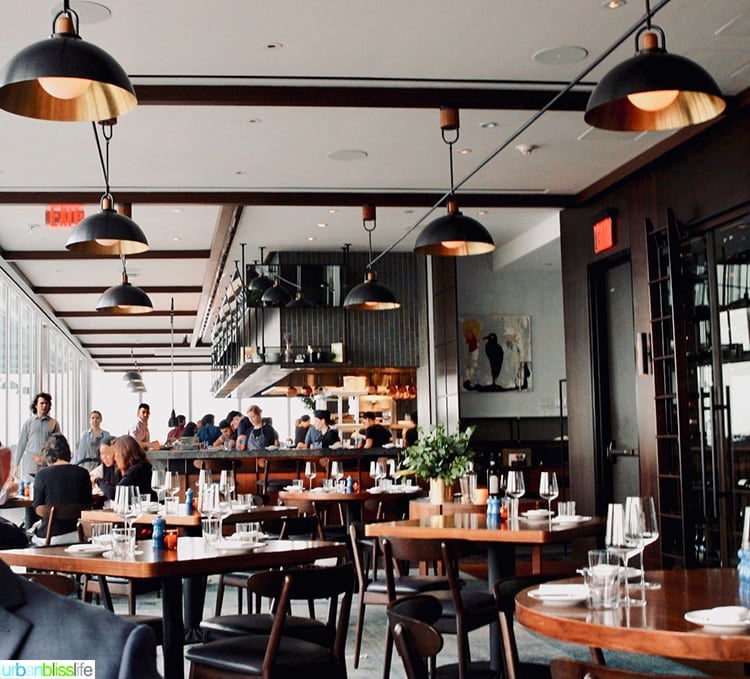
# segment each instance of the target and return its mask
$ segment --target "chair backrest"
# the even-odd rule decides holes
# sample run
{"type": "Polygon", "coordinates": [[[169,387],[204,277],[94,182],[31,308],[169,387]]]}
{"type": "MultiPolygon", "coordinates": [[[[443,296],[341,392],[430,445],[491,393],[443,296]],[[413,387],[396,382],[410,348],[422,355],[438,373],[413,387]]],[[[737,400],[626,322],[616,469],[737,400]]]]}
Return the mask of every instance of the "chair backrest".
{"type": "Polygon", "coordinates": [[[291,603],[296,600],[327,599],[329,602],[326,626],[335,631],[331,652],[343,666],[345,662],[345,646],[354,587],[354,572],[351,563],[338,566],[290,569],[282,571],[274,570],[252,574],[247,582],[248,591],[259,597],[274,599],[274,611],[276,611],[268,641],[263,667],[263,676],[270,676],[283,635],[285,616],[277,612],[290,610],[291,603]]]}
{"type": "Polygon", "coordinates": [[[393,602],[396,598],[396,578],[402,575],[401,562],[437,562],[441,564],[449,583],[457,615],[461,615],[463,611],[463,604],[460,594],[461,585],[458,574],[458,557],[470,550],[463,541],[440,542],[426,539],[395,537],[381,537],[381,546],[384,557],[386,580],[386,586],[389,600],[393,602]]]}
{"type": "Polygon", "coordinates": [[[363,508],[374,515],[376,521],[399,520],[407,518],[409,509],[410,496],[406,494],[380,494],[366,500],[363,504],[363,508]]]}
{"type": "Polygon", "coordinates": [[[324,539],[324,535],[322,529],[319,518],[315,515],[305,516],[289,517],[277,519],[268,519],[262,522],[264,532],[273,537],[277,537],[277,539],[324,539]]]}
{"type": "MultiPolygon", "coordinates": [[[[568,658],[556,658],[551,661],[551,679],[688,679],[688,675],[680,675],[656,673],[644,673],[631,670],[619,669],[583,661],[579,661],[568,658]]],[[[704,679],[720,679],[717,677],[704,677],[704,679]]]]}
{"type": "Polygon", "coordinates": [[[53,573],[24,573],[20,576],[37,583],[58,594],[64,596],[68,596],[76,590],[76,583],[71,577],[63,574],[53,573]]]}
{"type": "Polygon", "coordinates": [[[519,658],[514,629],[515,597],[523,589],[545,582],[566,577],[572,577],[575,573],[565,574],[551,574],[547,573],[513,576],[498,580],[494,583],[493,590],[498,612],[498,618],[502,648],[502,659],[504,667],[503,676],[507,679],[520,679],[521,675],[519,671],[519,658]]]}
{"type": "Polygon", "coordinates": [[[360,521],[353,521],[349,527],[349,537],[353,562],[358,583],[358,591],[363,592],[367,589],[367,586],[370,581],[369,572],[369,565],[374,562],[375,555],[374,551],[377,547],[377,539],[370,544],[364,541],[364,523],[360,521]],[[373,551],[368,555],[365,551],[373,551]]]}
{"type": "Polygon", "coordinates": [[[431,624],[441,617],[442,605],[433,596],[415,595],[401,598],[390,603],[387,610],[390,627],[398,653],[402,659],[407,679],[427,679],[435,675],[436,656],[443,647],[443,636],[431,624]]]}
{"type": "Polygon", "coordinates": [[[36,511],[37,515],[47,520],[47,526],[45,538],[45,545],[50,545],[53,534],[54,522],[66,520],[70,521],[80,519],[81,512],[91,507],[90,503],[78,504],[70,504],[40,505],[36,507],[36,511]]]}

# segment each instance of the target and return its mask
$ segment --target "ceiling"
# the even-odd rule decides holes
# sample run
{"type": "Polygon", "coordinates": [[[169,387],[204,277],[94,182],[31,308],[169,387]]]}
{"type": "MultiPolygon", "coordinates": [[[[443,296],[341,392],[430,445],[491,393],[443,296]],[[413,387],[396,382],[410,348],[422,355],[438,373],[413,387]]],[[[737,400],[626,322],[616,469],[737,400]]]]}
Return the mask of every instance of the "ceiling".
{"type": "MultiPolygon", "coordinates": [[[[487,227],[497,243],[496,264],[508,262],[507,247],[532,228],[546,224],[563,207],[577,203],[695,133],[613,133],[589,128],[582,118],[589,92],[606,71],[635,52],[631,37],[539,117],[535,114],[634,26],[645,8],[636,0],[610,11],[598,0],[420,0],[400,1],[302,0],[180,0],[110,0],[106,3],[71,2],[81,13],[81,36],[112,54],[131,76],[140,105],[117,122],[110,146],[110,188],[117,203],[132,203],[132,216],[148,236],[150,251],[126,260],[130,281],[149,293],[155,312],[141,316],[102,316],[94,308],[105,288],[120,282],[121,264],[117,258],[94,259],[72,254],[63,248],[71,230],[47,227],[44,212],[50,204],[80,203],[88,215],[96,210],[104,185],[91,124],[31,120],[0,111],[0,255],[103,370],[123,370],[136,361],[144,371],[170,369],[170,305],[173,298],[177,369],[207,369],[212,316],[245,245],[246,260],[258,259],[260,250],[339,250],[346,242],[359,252],[368,249],[359,209],[366,201],[379,206],[372,248],[411,251],[420,228],[449,186],[448,149],[441,139],[438,110],[442,104],[459,107],[462,123],[454,162],[460,207],[487,227]],[[514,148],[521,143],[536,147],[528,156],[514,148]],[[548,49],[546,65],[533,55],[548,49]]],[[[654,18],[667,34],[667,50],[696,60],[714,76],[726,96],[737,99],[750,86],[750,0],[671,0],[654,18]]],[[[42,0],[4,0],[0,62],[50,33],[54,5],[42,0]]],[[[549,242],[536,255],[536,263],[560,256],[549,242]]],[[[534,255],[520,266],[535,267],[534,255]]]]}

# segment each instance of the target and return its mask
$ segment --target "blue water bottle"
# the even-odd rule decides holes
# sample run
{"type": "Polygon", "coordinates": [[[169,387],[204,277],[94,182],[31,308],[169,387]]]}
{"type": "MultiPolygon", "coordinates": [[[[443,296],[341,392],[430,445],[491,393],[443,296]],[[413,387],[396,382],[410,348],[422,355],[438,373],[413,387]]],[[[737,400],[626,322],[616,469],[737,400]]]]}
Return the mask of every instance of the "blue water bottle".
{"type": "Polygon", "coordinates": [[[353,491],[353,480],[351,476],[347,476],[346,481],[346,493],[352,493],[353,491]]]}
{"type": "Polygon", "coordinates": [[[165,545],[164,541],[166,522],[164,518],[158,515],[153,521],[152,538],[154,549],[163,549],[165,545]]]}
{"type": "Polygon", "coordinates": [[[739,585],[739,594],[740,600],[743,606],[750,606],[750,549],[741,549],[738,551],[739,561],[738,567],[739,585]]]}
{"type": "Polygon", "coordinates": [[[185,494],[185,509],[188,516],[193,514],[193,508],[194,494],[192,488],[188,488],[185,494]]]}

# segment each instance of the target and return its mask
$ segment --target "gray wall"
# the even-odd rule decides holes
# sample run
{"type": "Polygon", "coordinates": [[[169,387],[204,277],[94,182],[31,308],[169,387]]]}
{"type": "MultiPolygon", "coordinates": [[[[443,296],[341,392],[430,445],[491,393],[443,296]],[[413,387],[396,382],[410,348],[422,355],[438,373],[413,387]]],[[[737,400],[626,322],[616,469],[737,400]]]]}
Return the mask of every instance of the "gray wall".
{"type": "Polygon", "coordinates": [[[472,314],[531,315],[533,390],[527,393],[492,393],[460,392],[460,417],[553,416],[560,414],[557,409],[559,380],[565,377],[565,352],[561,273],[557,271],[526,271],[522,272],[492,271],[492,255],[457,258],[457,302],[459,318],[472,314]]]}

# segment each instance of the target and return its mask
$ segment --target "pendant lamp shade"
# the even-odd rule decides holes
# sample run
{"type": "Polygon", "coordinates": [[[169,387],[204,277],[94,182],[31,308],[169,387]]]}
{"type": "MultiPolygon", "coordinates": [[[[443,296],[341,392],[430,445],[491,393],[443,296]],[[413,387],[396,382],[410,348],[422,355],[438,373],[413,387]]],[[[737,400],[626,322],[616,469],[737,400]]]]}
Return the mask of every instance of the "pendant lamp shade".
{"type": "Polygon", "coordinates": [[[272,286],[266,289],[261,298],[262,302],[266,305],[276,307],[286,306],[291,300],[291,295],[286,288],[282,287],[278,278],[273,282],[272,286]]]}
{"type": "Polygon", "coordinates": [[[104,50],[80,38],[73,17],[78,15],[68,9],[66,1],[65,9],[55,17],[52,36],[27,47],[13,57],[0,72],[0,108],[22,116],[53,121],[98,121],[120,116],[136,107],[137,100],[133,86],[123,68],[104,50]]]}
{"type": "Polygon", "coordinates": [[[252,290],[265,292],[269,288],[273,286],[273,281],[269,277],[264,274],[260,274],[251,280],[249,287],[252,290]]]}
{"type": "Polygon", "coordinates": [[[437,256],[466,256],[483,254],[493,251],[495,247],[494,241],[485,227],[476,220],[463,214],[458,210],[457,203],[451,199],[448,203],[448,214],[434,220],[422,230],[415,244],[414,253],[437,256]]]}
{"type": "Polygon", "coordinates": [[[127,272],[123,271],[121,284],[109,288],[102,294],[97,303],[96,310],[100,312],[108,312],[119,315],[150,313],[154,309],[151,301],[144,291],[128,282],[127,272]]]}
{"type": "Polygon", "coordinates": [[[314,305],[303,297],[303,292],[299,291],[295,294],[295,298],[286,304],[286,308],[313,308],[314,305]]]}
{"type": "Polygon", "coordinates": [[[718,116],[725,110],[726,103],[716,82],[701,66],[686,58],[669,53],[659,45],[656,30],[661,34],[664,43],[663,32],[657,26],[640,30],[636,37],[636,48],[642,35],[642,45],[636,55],[618,65],[605,75],[591,94],[584,117],[586,122],[596,128],[619,131],[669,130],[705,122],[718,116]]]}
{"type": "Polygon", "coordinates": [[[131,392],[138,393],[143,393],[147,391],[145,385],[143,384],[133,384],[129,387],[131,392]]]}
{"type": "Polygon", "coordinates": [[[370,311],[391,310],[397,309],[401,306],[391,291],[385,286],[377,281],[376,273],[369,269],[364,282],[357,285],[349,292],[344,301],[343,306],[349,309],[354,309],[370,311]]]}
{"type": "Polygon", "coordinates": [[[140,373],[134,370],[125,372],[123,376],[123,380],[126,380],[132,382],[143,382],[142,377],[140,373]]]}
{"type": "Polygon", "coordinates": [[[112,200],[110,196],[106,196],[102,199],[100,212],[85,218],[76,226],[66,242],[65,246],[69,251],[97,255],[129,255],[141,253],[147,251],[149,247],[148,240],[139,225],[127,216],[118,212],[112,208],[112,200]]]}

